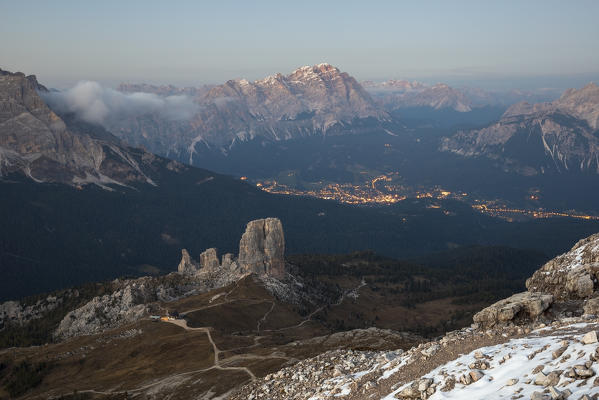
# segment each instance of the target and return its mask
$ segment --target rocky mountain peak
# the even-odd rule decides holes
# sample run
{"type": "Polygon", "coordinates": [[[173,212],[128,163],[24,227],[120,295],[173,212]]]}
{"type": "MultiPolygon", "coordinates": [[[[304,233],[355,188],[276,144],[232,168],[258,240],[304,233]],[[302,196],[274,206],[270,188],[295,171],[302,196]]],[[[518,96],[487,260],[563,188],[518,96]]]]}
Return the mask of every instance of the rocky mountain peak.
{"type": "Polygon", "coordinates": [[[36,76],[0,71],[0,176],[19,172],[38,182],[57,182],[78,185],[94,183],[104,187],[108,184],[117,184],[121,185],[136,181],[154,184],[143,170],[143,152],[137,150],[135,155],[117,138],[100,127],[92,126],[78,120],[72,115],[59,115],[49,108],[41,95],[46,93],[47,89],[38,83],[36,76]]]}
{"type": "MultiPolygon", "coordinates": [[[[300,67],[288,74],[277,73],[258,80],[237,79],[194,93],[193,100],[199,107],[190,119],[182,121],[166,121],[158,115],[147,115],[113,123],[110,129],[132,145],[141,145],[159,154],[177,155],[182,160],[192,164],[197,153],[217,151],[226,155],[233,146],[254,140],[280,141],[327,134],[332,131],[336,135],[366,133],[377,130],[392,118],[372,98],[368,92],[350,75],[329,64],[324,63],[311,66],[300,67]]],[[[151,88],[158,93],[173,93],[172,89],[151,88]]]]}
{"type": "Polygon", "coordinates": [[[293,71],[289,76],[296,76],[316,74],[316,75],[325,76],[332,74],[339,74],[340,70],[336,67],[332,66],[331,64],[325,63],[321,63],[316,65],[310,66],[308,65],[300,67],[293,71]]]}
{"type": "Polygon", "coordinates": [[[570,251],[551,260],[529,278],[525,284],[530,292],[540,292],[552,294],[556,300],[562,301],[571,300],[585,300],[599,295],[599,233],[579,241],[570,251]]]}
{"type": "Polygon", "coordinates": [[[570,89],[555,101],[531,104],[527,102],[521,102],[513,105],[506,111],[498,122],[482,129],[467,131],[460,131],[450,138],[444,138],[441,149],[469,157],[482,155],[492,159],[501,160],[506,168],[525,175],[543,174],[547,171],[568,172],[592,172],[599,173],[599,139],[596,132],[599,127],[599,87],[594,84],[589,84],[580,89],[570,89]]]}
{"type": "Polygon", "coordinates": [[[250,273],[263,277],[269,277],[280,279],[285,277],[286,271],[284,255],[285,245],[282,223],[278,218],[267,218],[250,221],[247,225],[239,244],[239,258],[235,259],[232,254],[224,254],[221,262],[219,262],[216,249],[212,248],[208,249],[201,254],[199,263],[192,260],[186,249],[182,250],[182,258],[178,268],[180,274],[209,277],[221,280],[231,281],[250,273]]]}
{"type": "Polygon", "coordinates": [[[361,83],[362,86],[369,90],[376,91],[384,91],[395,92],[399,93],[404,92],[422,90],[428,86],[420,82],[416,81],[400,80],[392,79],[386,81],[380,82],[366,81],[361,83]]]}
{"type": "Polygon", "coordinates": [[[468,112],[472,110],[473,103],[464,92],[443,83],[439,83],[433,86],[428,86],[418,82],[400,81],[388,81],[380,84],[371,84],[367,87],[385,107],[392,110],[407,107],[429,107],[437,110],[442,109],[449,108],[459,112],[468,112]]]}
{"type": "Polygon", "coordinates": [[[599,87],[595,82],[590,82],[580,89],[570,88],[565,91],[560,98],[560,100],[574,97],[583,98],[588,96],[592,96],[596,95],[599,91],[599,87]]]}
{"type": "Polygon", "coordinates": [[[599,86],[592,82],[580,89],[568,89],[559,99],[552,103],[553,107],[586,121],[592,129],[599,129],[599,86]]]}

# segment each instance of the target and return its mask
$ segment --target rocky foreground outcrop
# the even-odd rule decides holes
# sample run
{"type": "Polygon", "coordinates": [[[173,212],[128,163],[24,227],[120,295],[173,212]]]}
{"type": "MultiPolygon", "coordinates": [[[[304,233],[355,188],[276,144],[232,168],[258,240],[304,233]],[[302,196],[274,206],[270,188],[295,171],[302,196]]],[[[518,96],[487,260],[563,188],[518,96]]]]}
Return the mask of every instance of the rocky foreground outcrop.
{"type": "Polygon", "coordinates": [[[341,350],[324,353],[250,383],[232,395],[231,399],[302,399],[321,400],[333,398],[346,399],[404,399],[408,400],[475,399],[589,400],[599,398],[599,286],[596,272],[599,253],[599,233],[578,242],[571,251],[548,262],[527,281],[528,292],[519,293],[491,305],[474,316],[475,323],[470,327],[448,333],[439,340],[421,344],[405,352],[401,350],[384,352],[341,350]]]}
{"type": "Polygon", "coordinates": [[[534,291],[552,294],[557,301],[578,300],[584,300],[599,297],[599,233],[581,240],[573,247],[571,251],[555,258],[547,263],[527,280],[526,285],[529,291],[534,291]]]}
{"type": "Polygon", "coordinates": [[[222,262],[218,260],[217,249],[211,248],[201,253],[199,262],[194,261],[186,250],[182,249],[182,258],[178,268],[179,273],[188,275],[204,277],[211,277],[216,280],[229,281],[250,273],[263,277],[269,277],[277,279],[283,279],[286,273],[284,256],[285,244],[282,222],[276,218],[266,218],[249,222],[239,244],[239,258],[235,260],[234,255],[229,253],[222,255],[222,262]]]}
{"type": "Polygon", "coordinates": [[[551,260],[538,270],[526,282],[527,292],[517,294],[496,303],[478,313],[474,317],[474,322],[486,327],[524,322],[549,322],[559,318],[589,314],[595,315],[599,313],[599,234],[595,234],[578,242],[570,251],[551,260]]]}
{"type": "Polygon", "coordinates": [[[468,328],[449,333],[440,340],[419,345],[408,350],[374,351],[336,350],[303,361],[248,384],[232,395],[231,400],[336,399],[417,400],[468,399],[475,400],[508,399],[561,400],[590,400],[599,397],[598,359],[599,355],[597,337],[598,322],[572,318],[549,325],[539,324],[534,330],[530,327],[511,330],[507,328],[486,331],[468,328]]]}

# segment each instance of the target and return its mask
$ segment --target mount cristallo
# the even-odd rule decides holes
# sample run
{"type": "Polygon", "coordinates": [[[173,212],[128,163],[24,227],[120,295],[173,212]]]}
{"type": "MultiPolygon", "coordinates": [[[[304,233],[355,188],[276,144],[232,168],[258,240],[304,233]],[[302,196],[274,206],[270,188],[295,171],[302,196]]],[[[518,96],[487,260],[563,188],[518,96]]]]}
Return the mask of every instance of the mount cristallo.
{"type": "MultiPolygon", "coordinates": [[[[201,107],[189,121],[179,122],[166,121],[155,115],[148,115],[119,122],[110,128],[113,132],[131,144],[144,146],[152,151],[193,163],[194,155],[204,149],[215,149],[226,152],[234,144],[255,139],[278,141],[317,135],[345,134],[355,132],[364,132],[379,126],[390,117],[377,105],[370,96],[353,77],[333,66],[325,63],[299,68],[287,75],[277,74],[252,82],[245,79],[230,80],[225,83],[206,90],[200,90],[194,93],[193,100],[201,107]]],[[[129,85],[121,85],[121,89],[128,90],[129,85]]],[[[146,88],[154,93],[160,89],[146,88]]],[[[143,85],[133,87],[144,89],[143,85]]]]}

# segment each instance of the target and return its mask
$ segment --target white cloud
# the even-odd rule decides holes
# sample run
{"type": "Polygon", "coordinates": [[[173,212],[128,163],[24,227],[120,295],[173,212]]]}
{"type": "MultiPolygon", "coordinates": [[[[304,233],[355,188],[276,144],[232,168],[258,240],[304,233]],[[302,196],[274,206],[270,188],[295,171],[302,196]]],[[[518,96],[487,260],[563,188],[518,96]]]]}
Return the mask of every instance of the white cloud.
{"type": "Polygon", "coordinates": [[[44,93],[42,95],[49,105],[58,112],[69,113],[74,113],[84,121],[106,126],[124,119],[141,116],[145,114],[159,114],[163,117],[170,120],[189,120],[199,108],[190,97],[182,95],[163,97],[150,93],[141,92],[126,94],[110,88],[105,88],[95,81],[82,81],[72,88],[65,91],[44,93]]]}

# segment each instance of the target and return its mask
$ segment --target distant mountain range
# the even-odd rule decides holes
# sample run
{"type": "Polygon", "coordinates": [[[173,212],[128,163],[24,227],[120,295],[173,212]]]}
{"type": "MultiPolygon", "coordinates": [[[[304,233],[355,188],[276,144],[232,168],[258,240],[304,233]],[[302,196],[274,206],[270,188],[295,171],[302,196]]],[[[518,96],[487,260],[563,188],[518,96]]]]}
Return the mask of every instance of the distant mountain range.
{"type": "Polygon", "coordinates": [[[129,143],[143,146],[153,151],[193,163],[195,154],[205,148],[226,152],[233,145],[258,138],[271,141],[279,141],[317,135],[345,134],[355,132],[361,132],[378,127],[390,119],[389,115],[377,105],[368,93],[353,77],[328,64],[300,67],[288,75],[277,74],[252,82],[243,79],[233,80],[211,88],[178,90],[171,87],[153,87],[146,85],[122,85],[118,88],[123,91],[140,90],[162,95],[179,94],[183,93],[191,95],[199,108],[190,120],[180,121],[168,121],[155,114],[151,114],[124,120],[110,126],[110,130],[129,143]]]}
{"type": "Polygon", "coordinates": [[[200,96],[204,95],[216,85],[205,85],[198,87],[179,87],[171,85],[156,85],[141,83],[142,84],[122,83],[118,86],[117,90],[123,93],[151,93],[163,96],[188,95],[189,96],[200,96]]]}
{"type": "MultiPolygon", "coordinates": [[[[488,106],[501,108],[496,111],[467,119],[475,122],[492,115],[498,115],[508,106],[519,101],[546,101],[556,98],[554,91],[544,90],[533,92],[514,91],[503,93],[491,92],[470,88],[454,88],[442,83],[431,86],[416,81],[392,80],[380,83],[369,81],[359,83],[350,75],[329,64],[322,64],[301,67],[287,75],[278,73],[253,82],[242,79],[231,80],[221,85],[178,88],[171,85],[156,85],[123,83],[117,89],[125,94],[150,93],[163,97],[183,95],[192,99],[197,108],[191,118],[172,120],[159,113],[153,112],[112,121],[105,127],[131,145],[142,146],[150,151],[194,165],[203,165],[197,161],[204,156],[216,153],[228,154],[236,145],[253,141],[280,142],[307,137],[366,133],[376,131],[394,134],[403,127],[403,118],[421,117],[420,113],[412,114],[412,109],[439,111],[451,110],[462,114],[488,106]]],[[[454,116],[450,123],[459,122],[458,116],[454,116]]]]}
{"type": "Polygon", "coordinates": [[[580,89],[569,89],[557,100],[545,103],[531,104],[523,102],[514,105],[507,110],[498,122],[482,129],[458,132],[454,136],[444,139],[440,149],[468,157],[482,156],[498,160],[504,168],[526,175],[542,174],[548,171],[567,172],[582,172],[599,173],[599,86],[591,83],[580,89]]]}
{"type": "Polygon", "coordinates": [[[461,113],[469,112],[478,107],[491,106],[508,106],[520,101],[530,101],[535,102],[552,100],[558,95],[555,89],[543,89],[532,92],[514,90],[503,92],[491,92],[476,88],[454,88],[442,82],[431,86],[417,81],[397,80],[391,80],[382,82],[365,81],[361,84],[373,97],[378,102],[389,112],[400,109],[419,107],[429,107],[436,110],[451,109],[461,113]]]}
{"type": "Polygon", "coordinates": [[[373,95],[376,99],[380,101],[385,109],[392,110],[408,107],[429,107],[437,110],[441,109],[450,108],[460,112],[468,112],[472,110],[472,102],[464,93],[445,84],[439,84],[432,86],[428,86],[418,82],[399,81],[393,80],[377,84],[369,82],[364,85],[373,95]]]}

